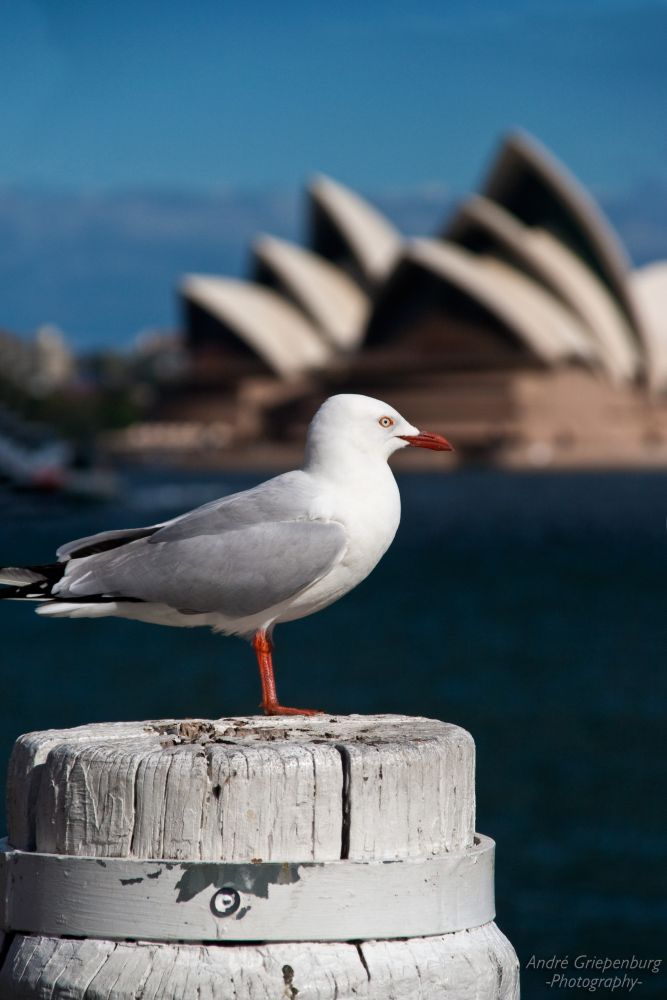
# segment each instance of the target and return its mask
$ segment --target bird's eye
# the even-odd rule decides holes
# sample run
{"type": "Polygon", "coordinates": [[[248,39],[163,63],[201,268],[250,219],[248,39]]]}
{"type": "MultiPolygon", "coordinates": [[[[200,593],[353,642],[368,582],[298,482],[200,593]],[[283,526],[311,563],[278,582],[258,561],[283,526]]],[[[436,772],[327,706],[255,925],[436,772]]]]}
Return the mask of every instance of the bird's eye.
{"type": "Polygon", "coordinates": [[[391,417],[387,416],[384,416],[379,419],[379,423],[383,428],[388,428],[394,425],[395,421],[391,417]]]}

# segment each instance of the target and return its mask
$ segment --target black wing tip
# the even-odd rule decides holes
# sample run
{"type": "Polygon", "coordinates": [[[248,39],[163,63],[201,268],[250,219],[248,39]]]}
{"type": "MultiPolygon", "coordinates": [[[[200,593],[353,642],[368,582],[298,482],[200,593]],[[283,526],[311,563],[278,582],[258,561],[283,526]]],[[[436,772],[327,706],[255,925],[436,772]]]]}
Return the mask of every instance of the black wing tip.
{"type": "Polygon", "coordinates": [[[2,586],[0,589],[0,600],[9,599],[19,599],[42,600],[50,599],[50,584],[45,580],[43,583],[31,584],[20,586],[2,586]]]}
{"type": "Polygon", "coordinates": [[[10,584],[0,587],[0,599],[46,599],[51,597],[51,591],[54,585],[62,578],[65,568],[63,564],[55,563],[54,564],[32,565],[24,567],[17,567],[35,575],[39,578],[28,583],[10,584]]]}

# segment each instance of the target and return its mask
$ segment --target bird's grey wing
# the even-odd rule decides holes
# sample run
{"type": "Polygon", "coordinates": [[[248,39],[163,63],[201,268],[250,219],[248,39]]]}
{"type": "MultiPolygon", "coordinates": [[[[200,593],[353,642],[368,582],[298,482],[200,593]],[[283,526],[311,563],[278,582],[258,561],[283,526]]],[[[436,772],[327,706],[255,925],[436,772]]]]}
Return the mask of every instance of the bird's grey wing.
{"type": "Polygon", "coordinates": [[[283,474],[248,490],[217,499],[166,522],[144,527],[106,531],[74,540],[59,547],[56,554],[59,561],[83,557],[120,547],[135,540],[160,534],[156,541],[174,540],[200,534],[211,534],[267,520],[293,520],[307,515],[314,496],[312,484],[306,474],[299,470],[283,474]]]}
{"type": "Polygon", "coordinates": [[[316,495],[315,488],[309,476],[300,470],[277,476],[251,489],[215,500],[163,524],[151,539],[154,544],[169,540],[173,541],[202,534],[211,535],[267,522],[294,521],[311,517],[316,495]]]}
{"type": "Polygon", "coordinates": [[[342,558],[347,546],[346,530],[337,522],[310,520],[264,521],[215,534],[200,533],[184,536],[160,538],[160,531],[148,539],[140,539],[117,549],[69,562],[64,576],[54,589],[54,596],[66,600],[89,599],[99,596],[108,599],[128,599],[162,603],[181,611],[196,613],[216,612],[234,618],[249,616],[269,609],[296,595],[320,579],[342,558]]]}

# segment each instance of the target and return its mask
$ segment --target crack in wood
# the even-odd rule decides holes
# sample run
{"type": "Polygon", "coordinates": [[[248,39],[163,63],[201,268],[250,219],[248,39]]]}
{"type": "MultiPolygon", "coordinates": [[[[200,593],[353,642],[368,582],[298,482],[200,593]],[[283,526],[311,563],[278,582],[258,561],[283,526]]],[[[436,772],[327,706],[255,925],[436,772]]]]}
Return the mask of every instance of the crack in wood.
{"type": "Polygon", "coordinates": [[[363,952],[362,946],[362,942],[354,942],[354,945],[357,951],[360,960],[365,970],[368,982],[372,981],[371,980],[371,973],[365,956],[363,952]]]}
{"type": "Polygon", "coordinates": [[[348,748],[343,744],[336,744],[336,749],[340,756],[341,760],[343,780],[342,789],[342,814],[341,837],[341,847],[340,856],[341,860],[349,860],[350,842],[351,806],[351,792],[350,787],[351,765],[350,754],[348,748]]]}

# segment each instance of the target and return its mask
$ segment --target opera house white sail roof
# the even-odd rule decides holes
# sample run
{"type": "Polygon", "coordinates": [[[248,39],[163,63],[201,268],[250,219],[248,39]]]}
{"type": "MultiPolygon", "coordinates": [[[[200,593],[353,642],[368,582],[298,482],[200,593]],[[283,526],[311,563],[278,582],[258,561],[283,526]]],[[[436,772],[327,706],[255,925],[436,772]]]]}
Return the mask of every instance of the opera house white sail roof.
{"type": "Polygon", "coordinates": [[[629,261],[614,231],[596,203],[575,177],[538,141],[524,132],[518,130],[505,138],[487,176],[482,192],[487,198],[498,203],[527,225],[545,230],[580,257],[611,291],[629,321],[629,327],[642,349],[647,339],[629,287],[629,261]]]}
{"type": "Polygon", "coordinates": [[[639,357],[635,340],[626,317],[605,285],[571,250],[545,229],[527,226],[499,205],[482,196],[473,196],[464,202],[444,230],[444,237],[478,254],[491,254],[510,262],[551,292],[581,320],[585,332],[592,340],[601,364],[614,381],[621,382],[633,379],[639,370],[639,357]]]}
{"type": "Polygon", "coordinates": [[[368,310],[368,297],[347,273],[306,248],[271,236],[262,235],[253,244],[254,268],[254,279],[279,291],[297,303],[335,348],[346,351],[356,348],[359,344],[368,310]]]}
{"type": "Polygon", "coordinates": [[[594,352],[578,319],[562,306],[555,298],[516,269],[505,263],[489,257],[479,257],[453,244],[433,239],[418,238],[407,241],[394,277],[388,279],[389,290],[393,280],[400,281],[406,295],[410,295],[410,279],[405,277],[406,266],[427,271],[444,285],[449,285],[494,316],[525,347],[547,366],[568,359],[577,359],[591,363],[594,359],[594,352]]]}
{"type": "Polygon", "coordinates": [[[243,369],[234,352],[252,354],[280,378],[328,367],[335,357],[348,367],[367,346],[382,353],[360,357],[359,366],[379,363],[400,372],[403,364],[426,370],[430,362],[440,371],[530,369],[574,365],[605,376],[612,385],[643,383],[667,392],[667,265],[655,265],[632,273],[621,245],[601,211],[575,178],[542,146],[524,133],[513,133],[503,143],[487,176],[483,193],[461,203],[439,239],[404,239],[383,215],[357,194],[327,176],[316,177],[308,187],[309,247],[303,247],[272,236],[259,236],[253,247],[251,282],[199,275],[186,277],[181,290],[195,334],[190,342],[205,355],[211,342],[229,357],[230,371],[243,369]]]}
{"type": "Polygon", "coordinates": [[[632,289],[648,335],[648,349],[650,384],[653,389],[662,392],[667,391],[667,262],[659,261],[636,270],[631,275],[632,289]]]}
{"type": "Polygon", "coordinates": [[[313,179],[307,188],[310,202],[310,245],[315,252],[337,264],[358,272],[361,279],[371,288],[383,280],[396,260],[400,248],[401,238],[395,227],[375,208],[353,191],[328,177],[322,175],[313,179]]]}
{"type": "Polygon", "coordinates": [[[203,275],[188,275],[181,282],[181,293],[184,298],[200,306],[243,341],[279,376],[287,377],[324,365],[331,355],[330,347],[306,317],[296,308],[276,293],[259,285],[237,280],[203,275]]]}

